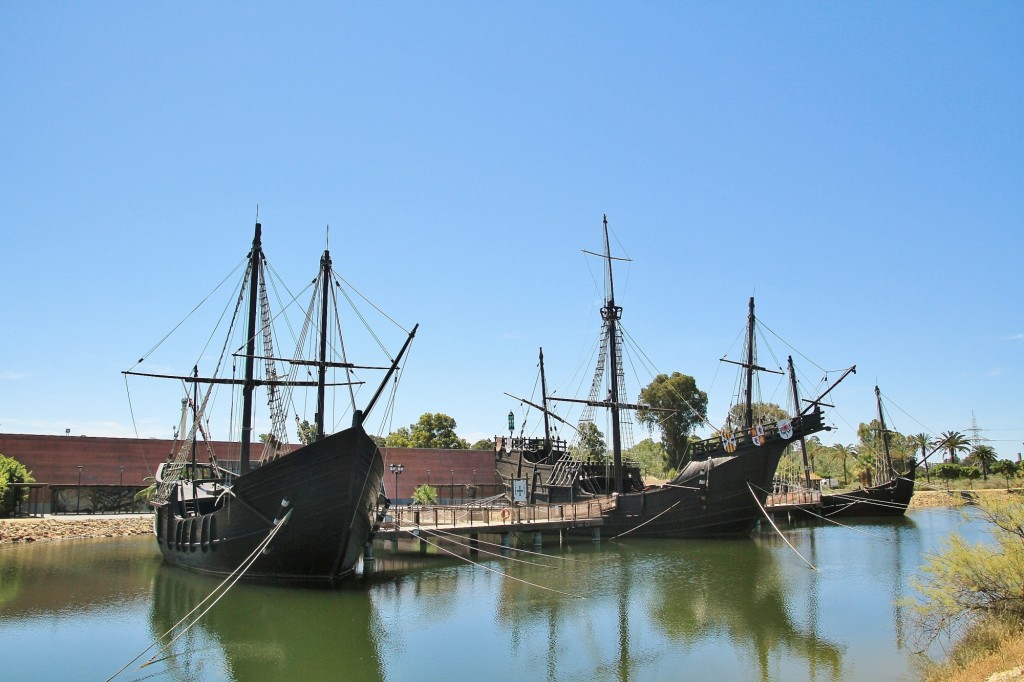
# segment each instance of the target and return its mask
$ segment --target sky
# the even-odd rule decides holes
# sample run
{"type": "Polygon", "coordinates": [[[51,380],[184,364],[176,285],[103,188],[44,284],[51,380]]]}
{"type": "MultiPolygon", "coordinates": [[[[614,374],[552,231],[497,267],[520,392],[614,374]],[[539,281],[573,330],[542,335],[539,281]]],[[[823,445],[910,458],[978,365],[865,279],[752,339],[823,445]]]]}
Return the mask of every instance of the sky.
{"type": "MultiPolygon", "coordinates": [[[[690,374],[709,395],[709,420],[721,425],[733,394],[732,366],[752,295],[772,348],[758,346],[761,364],[777,367],[793,354],[805,396],[852,364],[858,368],[829,397],[827,442],[855,443],[857,424],[875,417],[874,385],[883,391],[888,427],[907,433],[977,430],[1006,459],[1024,448],[1024,327],[1020,262],[1024,244],[1024,4],[1011,2],[414,2],[30,3],[0,0],[0,312],[0,432],[167,438],[178,420],[178,406],[122,376],[245,256],[258,213],[268,260],[297,291],[313,276],[327,237],[337,270],[403,326],[421,324],[383,431],[410,425],[426,412],[448,414],[469,442],[504,433],[510,409],[535,433],[540,419],[504,393],[535,399],[538,349],[543,347],[549,389],[584,398],[590,377],[580,380],[600,326],[601,262],[583,251],[602,251],[602,216],[607,216],[616,264],[616,296],[625,330],[653,372],[690,374]]],[[[786,388],[775,375],[764,375],[764,399],[782,403],[786,388]]],[[[651,380],[637,373],[633,393],[651,380]]]]}

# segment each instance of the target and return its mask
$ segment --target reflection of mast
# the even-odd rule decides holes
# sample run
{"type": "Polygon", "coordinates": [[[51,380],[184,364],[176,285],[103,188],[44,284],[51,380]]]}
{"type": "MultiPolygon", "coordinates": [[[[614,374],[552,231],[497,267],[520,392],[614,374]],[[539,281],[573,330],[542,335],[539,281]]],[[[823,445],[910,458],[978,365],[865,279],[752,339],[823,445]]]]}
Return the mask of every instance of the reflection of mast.
{"type": "Polygon", "coordinates": [[[628,682],[630,665],[629,648],[628,596],[630,583],[629,579],[622,581],[619,593],[618,612],[619,655],[617,668],[619,682],[628,682]]]}

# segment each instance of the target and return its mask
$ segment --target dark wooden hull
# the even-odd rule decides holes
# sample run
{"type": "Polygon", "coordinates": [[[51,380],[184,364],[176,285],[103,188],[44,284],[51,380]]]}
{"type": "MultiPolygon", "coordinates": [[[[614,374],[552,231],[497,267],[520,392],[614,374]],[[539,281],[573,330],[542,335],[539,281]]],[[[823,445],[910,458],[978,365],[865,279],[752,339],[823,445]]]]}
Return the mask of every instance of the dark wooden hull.
{"type": "Polygon", "coordinates": [[[914,493],[914,485],[913,472],[907,477],[898,477],[886,483],[840,494],[822,494],[820,514],[827,518],[844,518],[886,516],[900,516],[904,515],[914,493]]]}
{"type": "Polygon", "coordinates": [[[763,445],[757,445],[747,436],[738,439],[736,450],[727,454],[723,447],[706,453],[706,458],[689,463],[680,474],[667,485],[651,487],[641,492],[618,495],[616,507],[605,515],[601,533],[606,537],[618,536],[656,538],[714,538],[747,537],[764,516],[763,507],[779,462],[786,448],[801,436],[806,436],[824,429],[820,414],[812,413],[792,420],[793,430],[791,438],[784,438],[774,430],[768,430],[763,445]]]}
{"type": "Polygon", "coordinates": [[[301,581],[333,580],[353,573],[376,523],[376,508],[383,475],[383,463],[379,450],[361,427],[352,427],[292,452],[237,477],[229,493],[220,496],[217,508],[198,515],[187,515],[177,492],[156,509],[155,533],[166,563],[206,574],[229,575],[239,568],[290,509],[292,515],[245,574],[247,579],[301,581]]]}
{"type": "Polygon", "coordinates": [[[707,460],[708,468],[673,480],[669,485],[653,487],[638,493],[618,495],[616,508],[605,516],[601,533],[607,537],[620,536],[658,538],[697,538],[742,537],[749,535],[763,515],[761,510],[771,478],[785,449],[785,444],[764,445],[756,450],[707,460]]]}

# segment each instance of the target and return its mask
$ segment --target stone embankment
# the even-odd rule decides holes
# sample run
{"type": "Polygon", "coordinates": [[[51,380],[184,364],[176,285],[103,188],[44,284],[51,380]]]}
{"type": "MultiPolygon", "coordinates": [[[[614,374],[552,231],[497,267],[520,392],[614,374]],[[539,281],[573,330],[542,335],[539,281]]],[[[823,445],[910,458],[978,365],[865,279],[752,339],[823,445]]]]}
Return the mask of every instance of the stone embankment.
{"type": "Polygon", "coordinates": [[[151,514],[132,514],[130,515],[80,516],[68,516],[37,518],[0,519],[0,544],[23,542],[32,542],[82,538],[117,537],[152,533],[153,519],[151,514]]]}

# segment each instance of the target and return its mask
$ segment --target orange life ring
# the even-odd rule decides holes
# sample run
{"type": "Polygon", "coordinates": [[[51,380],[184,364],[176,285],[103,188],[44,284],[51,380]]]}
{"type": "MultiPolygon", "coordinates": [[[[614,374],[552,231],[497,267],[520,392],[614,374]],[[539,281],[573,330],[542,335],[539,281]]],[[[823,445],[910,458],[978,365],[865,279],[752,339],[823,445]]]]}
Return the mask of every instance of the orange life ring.
{"type": "Polygon", "coordinates": [[[502,510],[501,515],[502,520],[507,520],[510,516],[510,509],[506,508],[502,510]]]}

